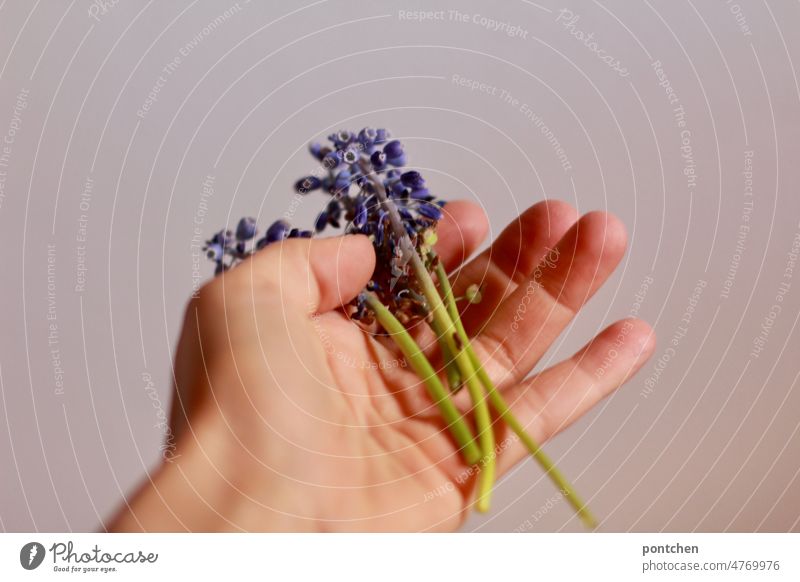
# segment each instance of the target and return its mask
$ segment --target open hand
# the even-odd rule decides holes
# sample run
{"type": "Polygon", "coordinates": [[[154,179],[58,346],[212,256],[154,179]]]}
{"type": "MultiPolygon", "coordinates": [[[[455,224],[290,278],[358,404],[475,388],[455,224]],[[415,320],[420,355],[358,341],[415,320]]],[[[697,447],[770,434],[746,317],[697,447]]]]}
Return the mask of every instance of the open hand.
{"type": "MultiPolygon", "coordinates": [[[[346,530],[454,530],[463,522],[471,505],[476,468],[465,465],[424,387],[388,338],[374,336],[349,320],[340,306],[353,298],[370,280],[375,259],[370,242],[361,235],[314,240],[296,239],[272,245],[205,285],[189,304],[175,362],[176,397],[172,417],[177,446],[111,525],[116,530],[279,530],[341,531],[346,530]]],[[[463,321],[488,372],[528,431],[541,443],[563,429],[634,374],[653,352],[654,335],[647,323],[629,318],[611,325],[570,358],[529,378],[530,371],[583,305],[611,274],[626,250],[626,233],[618,219],[598,211],[581,216],[567,203],[550,201],[534,205],[509,226],[486,251],[462,266],[486,235],[488,225],[481,209],[469,202],[449,202],[439,228],[437,251],[451,274],[456,297],[474,283],[482,286],[483,298],[479,304],[460,303],[463,321]]],[[[497,424],[499,475],[527,456],[521,443],[497,424]]],[[[436,360],[435,340],[422,324],[411,331],[436,360]]],[[[466,393],[455,398],[466,413],[471,409],[466,393]]]]}

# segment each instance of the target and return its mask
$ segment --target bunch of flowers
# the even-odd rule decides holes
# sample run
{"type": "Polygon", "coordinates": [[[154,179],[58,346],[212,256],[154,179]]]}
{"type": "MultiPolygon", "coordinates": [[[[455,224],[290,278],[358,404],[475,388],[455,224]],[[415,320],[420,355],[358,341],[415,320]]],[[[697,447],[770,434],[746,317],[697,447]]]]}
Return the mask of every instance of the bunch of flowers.
{"type": "MultiPolygon", "coordinates": [[[[311,143],[310,153],[321,162],[321,171],[296,181],[295,190],[302,194],[321,190],[330,196],[315,222],[313,231],[293,227],[282,219],[271,224],[260,239],[255,219],[248,217],[240,219],[235,231],[223,229],[208,240],[205,248],[209,259],[215,262],[217,275],[233,267],[253,252],[284,239],[315,236],[328,229],[367,235],[372,242],[377,260],[373,277],[349,307],[350,317],[365,324],[377,323],[396,343],[411,367],[419,376],[442,414],[466,464],[480,464],[476,505],[478,511],[487,511],[494,481],[496,456],[491,406],[499,422],[505,422],[516,434],[562,492],[586,524],[593,528],[596,521],[569,483],[515,417],[478,359],[462,324],[448,277],[434,250],[437,225],[446,202],[432,195],[419,171],[404,169],[406,156],[402,143],[393,139],[385,129],[364,128],[357,133],[343,130],[328,136],[328,144],[311,143]],[[430,325],[438,339],[446,374],[447,387],[406,328],[419,321],[430,325]],[[471,397],[476,436],[453,402],[452,394],[465,387],[471,397]]],[[[466,299],[473,302],[480,301],[480,290],[473,286],[467,292],[466,299]]]]}

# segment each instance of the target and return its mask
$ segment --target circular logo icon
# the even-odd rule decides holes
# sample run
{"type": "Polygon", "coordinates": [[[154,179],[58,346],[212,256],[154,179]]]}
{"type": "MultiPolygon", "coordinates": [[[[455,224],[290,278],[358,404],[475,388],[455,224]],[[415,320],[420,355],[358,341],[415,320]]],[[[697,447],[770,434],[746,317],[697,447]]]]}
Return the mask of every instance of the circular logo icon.
{"type": "Polygon", "coordinates": [[[37,542],[29,542],[23,546],[20,552],[20,562],[23,568],[27,570],[33,570],[40,566],[45,557],[45,549],[43,545],[37,542]]]}

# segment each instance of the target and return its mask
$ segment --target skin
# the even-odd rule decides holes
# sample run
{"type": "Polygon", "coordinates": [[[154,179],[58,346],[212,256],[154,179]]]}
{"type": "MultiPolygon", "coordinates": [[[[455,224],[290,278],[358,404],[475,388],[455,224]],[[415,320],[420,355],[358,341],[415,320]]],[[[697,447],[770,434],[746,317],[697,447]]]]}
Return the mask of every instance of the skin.
{"type": "MultiPolygon", "coordinates": [[[[462,524],[472,507],[475,482],[425,390],[388,338],[376,338],[349,320],[340,307],[356,295],[370,279],[375,259],[369,241],[360,235],[313,240],[292,240],[268,247],[204,286],[188,306],[174,366],[176,394],[171,421],[176,445],[109,526],[114,531],[453,531],[462,524]]],[[[472,283],[483,285],[484,299],[478,304],[459,303],[465,325],[488,372],[528,431],[541,443],[561,431],[632,376],[653,352],[655,337],[644,321],[629,319],[612,324],[570,358],[532,376],[530,371],[584,304],[612,273],[626,250],[626,233],[621,221],[606,213],[592,212],[581,217],[566,202],[548,201],[535,204],[508,227],[485,252],[464,263],[486,236],[488,225],[482,210],[470,202],[451,202],[440,225],[437,249],[450,274],[457,297],[472,283]]],[[[527,456],[520,442],[496,423],[498,475],[502,475],[527,456]]],[[[411,330],[434,363],[439,355],[428,327],[418,325],[411,330]]],[[[471,409],[467,395],[459,392],[455,401],[466,413],[471,409]]]]}

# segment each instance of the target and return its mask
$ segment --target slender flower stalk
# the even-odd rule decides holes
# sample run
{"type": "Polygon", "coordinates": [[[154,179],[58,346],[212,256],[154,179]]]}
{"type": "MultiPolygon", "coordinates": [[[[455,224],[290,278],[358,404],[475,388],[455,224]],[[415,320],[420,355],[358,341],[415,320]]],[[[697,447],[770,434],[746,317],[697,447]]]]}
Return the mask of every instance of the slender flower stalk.
{"type": "MultiPolygon", "coordinates": [[[[447,345],[444,341],[439,341],[438,343],[441,350],[443,363],[451,393],[457,393],[463,385],[461,378],[460,371],[455,360],[455,357],[447,345]]],[[[443,331],[438,328],[432,320],[431,324],[438,339],[442,336],[443,331]]]]}
{"type": "MultiPolygon", "coordinates": [[[[322,163],[322,171],[298,180],[294,189],[304,195],[317,190],[331,195],[316,218],[313,231],[294,228],[283,220],[274,221],[259,239],[255,218],[242,218],[235,231],[223,229],[206,242],[207,257],[216,263],[216,275],[234,267],[249,255],[266,246],[286,239],[311,237],[330,227],[368,236],[372,242],[377,261],[372,280],[344,310],[351,319],[369,325],[376,321],[390,336],[427,389],[467,464],[480,465],[475,506],[481,512],[488,510],[496,471],[495,437],[491,410],[517,435],[589,527],[595,527],[596,521],[569,483],[515,417],[478,359],[461,321],[447,274],[432,248],[436,241],[435,230],[446,202],[431,195],[419,171],[400,169],[407,163],[403,145],[384,129],[365,128],[357,133],[343,130],[327,136],[331,145],[310,144],[309,151],[322,163]],[[436,334],[449,391],[426,356],[407,330],[412,323],[426,322],[436,334]],[[475,436],[451,397],[464,386],[472,399],[471,411],[476,431],[475,436]]],[[[466,298],[471,301],[479,301],[480,289],[469,289],[466,298]]]]}
{"type": "Polygon", "coordinates": [[[454,438],[459,445],[468,464],[473,464],[479,461],[481,456],[481,451],[478,447],[470,430],[440,380],[435,370],[406,329],[375,295],[370,293],[366,300],[368,305],[375,312],[377,320],[391,336],[413,369],[424,383],[432,399],[437,405],[454,438]]]}
{"type": "Polygon", "coordinates": [[[519,422],[483,367],[473,349],[460,317],[451,285],[444,269],[440,262],[437,266],[437,277],[443,293],[445,302],[456,327],[459,336],[469,354],[481,382],[488,393],[490,402],[501,418],[521,440],[530,454],[537,461],[575,510],[586,526],[593,530],[597,525],[597,521],[570,483],[547,455],[519,422]]]}
{"type": "Polygon", "coordinates": [[[407,258],[427,300],[440,344],[445,346],[444,350],[453,356],[460,375],[466,385],[475,410],[475,421],[478,432],[478,438],[482,454],[476,508],[482,512],[488,511],[495,472],[495,442],[491,419],[484,391],[476,374],[465,343],[457,340],[457,330],[429,272],[402,224],[399,212],[392,200],[387,197],[382,183],[370,175],[378,199],[387,211],[392,228],[404,254],[407,258]]]}

